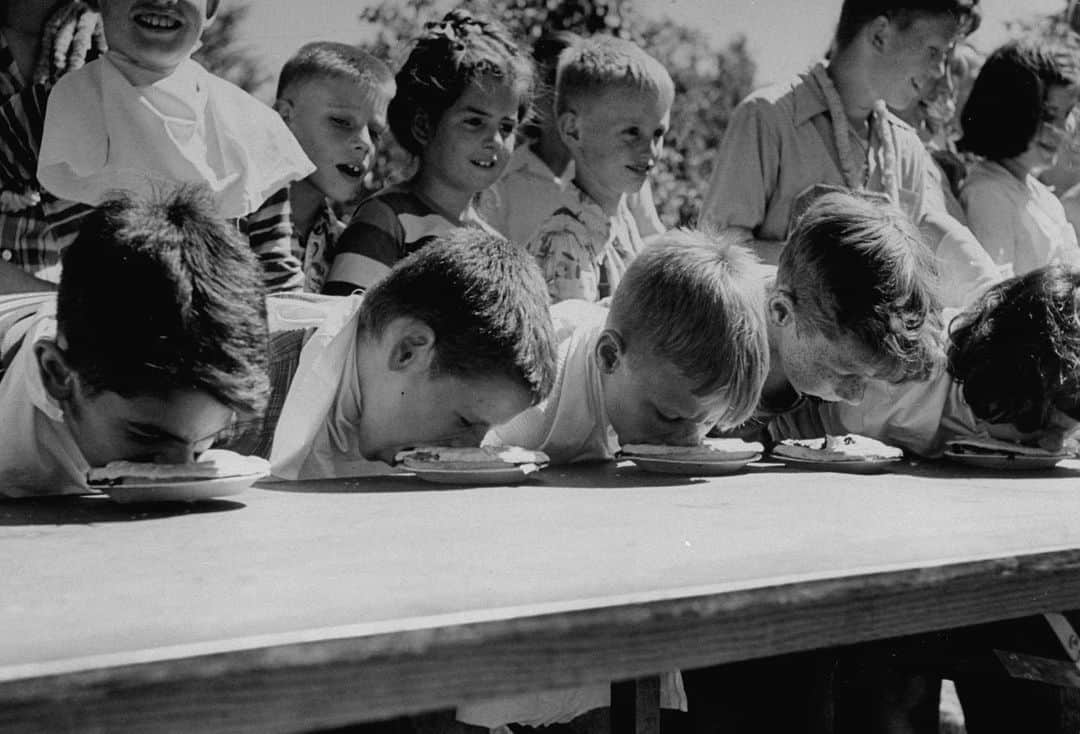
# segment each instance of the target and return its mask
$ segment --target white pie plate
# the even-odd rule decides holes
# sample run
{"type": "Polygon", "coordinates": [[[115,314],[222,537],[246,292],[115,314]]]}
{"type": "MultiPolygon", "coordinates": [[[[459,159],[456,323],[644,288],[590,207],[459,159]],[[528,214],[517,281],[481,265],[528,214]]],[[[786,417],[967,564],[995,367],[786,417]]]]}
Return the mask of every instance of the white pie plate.
{"type": "Polygon", "coordinates": [[[1065,454],[1044,456],[1034,456],[1018,454],[978,454],[955,452],[950,449],[945,451],[944,456],[953,461],[971,466],[988,469],[1007,471],[1045,471],[1053,468],[1060,462],[1069,457],[1065,454]]]}
{"type": "Polygon", "coordinates": [[[95,487],[119,503],[178,502],[192,502],[234,495],[244,491],[260,478],[267,475],[263,472],[252,473],[221,478],[170,482],[160,482],[140,484],[122,484],[95,487]]]}
{"type": "Polygon", "coordinates": [[[478,469],[443,469],[431,467],[418,467],[414,466],[404,467],[406,471],[410,471],[422,480],[435,483],[459,485],[493,485],[516,484],[522,483],[542,467],[535,464],[525,464],[509,466],[478,469]]]}
{"type": "Polygon", "coordinates": [[[747,458],[712,460],[684,460],[675,458],[633,455],[622,454],[622,458],[630,460],[637,466],[645,471],[669,474],[705,476],[727,475],[735,473],[741,470],[748,464],[761,458],[761,453],[747,458]]]}
{"type": "Polygon", "coordinates": [[[903,461],[902,457],[886,458],[879,458],[843,461],[831,460],[813,460],[783,456],[778,454],[774,454],[769,458],[777,460],[794,467],[825,471],[859,474],[874,474],[887,472],[893,467],[903,461]]]}

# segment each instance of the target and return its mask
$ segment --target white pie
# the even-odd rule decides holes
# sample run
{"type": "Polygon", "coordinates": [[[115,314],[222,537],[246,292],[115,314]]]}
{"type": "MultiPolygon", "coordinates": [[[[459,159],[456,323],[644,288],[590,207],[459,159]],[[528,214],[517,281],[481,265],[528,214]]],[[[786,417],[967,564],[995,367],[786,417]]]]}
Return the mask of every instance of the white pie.
{"type": "Polygon", "coordinates": [[[746,460],[752,461],[763,453],[763,446],[756,442],[749,442],[736,438],[711,438],[696,446],[683,446],[652,444],[625,444],[621,450],[622,455],[631,458],[635,456],[692,462],[712,462],[746,460]]]}
{"type": "Polygon", "coordinates": [[[169,483],[218,479],[255,474],[270,474],[270,463],[257,456],[246,456],[222,449],[211,449],[200,454],[196,462],[184,464],[167,464],[147,462],[117,461],[89,470],[87,477],[90,486],[136,484],[169,483]]]}
{"type": "Polygon", "coordinates": [[[512,466],[528,466],[537,467],[545,465],[549,462],[549,458],[544,452],[509,446],[507,447],[423,447],[399,452],[394,460],[408,468],[432,468],[462,470],[488,469],[512,466]]]}
{"type": "Polygon", "coordinates": [[[788,439],[777,444],[772,451],[775,456],[813,462],[852,462],[884,460],[901,458],[903,454],[902,450],[868,437],[854,434],[828,436],[823,439],[788,439]]]}

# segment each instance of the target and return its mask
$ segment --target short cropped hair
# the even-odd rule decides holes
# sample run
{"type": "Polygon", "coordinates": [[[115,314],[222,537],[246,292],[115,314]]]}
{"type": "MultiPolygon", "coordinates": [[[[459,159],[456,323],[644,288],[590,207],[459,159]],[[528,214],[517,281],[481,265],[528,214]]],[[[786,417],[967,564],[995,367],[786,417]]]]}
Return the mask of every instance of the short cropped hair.
{"type": "Polygon", "coordinates": [[[505,81],[518,93],[518,121],[524,121],[530,109],[534,77],[533,65],[506,28],[497,21],[459,8],[448,12],[440,22],[427,23],[395,78],[396,92],[388,107],[388,122],[395,139],[409,153],[419,155],[424,147],[412,131],[418,115],[422,115],[433,130],[446,112],[468,88],[485,77],[492,77],[505,81]]]}
{"type": "Polygon", "coordinates": [[[563,114],[585,100],[591,100],[614,88],[626,88],[656,93],[666,107],[672,105],[675,93],[674,84],[670,75],[661,63],[631,41],[610,36],[599,35],[586,38],[571,46],[560,55],[556,79],[556,114],[563,114]]]}
{"type": "Polygon", "coordinates": [[[916,228],[896,206],[847,192],[827,192],[812,202],[796,222],[778,263],[777,283],[793,300],[797,325],[807,325],[831,341],[847,338],[866,348],[885,379],[895,382],[925,379],[943,358],[943,336],[935,259],[916,228]]]}
{"type": "Polygon", "coordinates": [[[663,234],[632,261],[615,292],[610,309],[610,322],[619,332],[629,353],[639,350],[668,359],[683,374],[696,382],[695,394],[722,396],[727,404],[718,422],[722,428],[732,428],[745,422],[755,411],[769,368],[768,347],[764,300],[764,274],[757,260],[748,249],[729,240],[716,241],[697,231],[673,230],[663,234]]]}
{"type": "Polygon", "coordinates": [[[503,237],[472,228],[459,228],[437,238],[397,264],[387,276],[365,294],[360,316],[362,329],[378,336],[395,317],[411,317],[426,323],[436,333],[434,373],[471,378],[502,375],[528,388],[535,403],[547,396],[553,384],[555,371],[555,347],[546,285],[535,259],[503,237]]]}
{"type": "Polygon", "coordinates": [[[995,50],[985,62],[970,92],[960,118],[963,136],[959,143],[960,148],[991,160],[1000,160],[1014,157],[1023,153],[1037,134],[1041,125],[1052,117],[1047,108],[1048,91],[1055,86],[1074,87],[1080,80],[1080,67],[1073,51],[1049,39],[1026,38],[1009,42],[995,50]]]}
{"type": "Polygon", "coordinates": [[[975,304],[953,320],[948,351],[948,371],[961,384],[964,398],[976,416],[989,422],[1013,424],[1022,431],[1030,432],[1044,428],[1054,406],[1079,418],[1076,410],[1080,402],[1080,272],[1061,265],[1053,265],[1007,280],[988,289],[975,304]]]}
{"type": "Polygon", "coordinates": [[[292,86],[305,84],[314,79],[344,79],[375,94],[383,95],[387,101],[394,95],[394,78],[390,67],[378,58],[355,46],[343,43],[320,41],[304,44],[284,65],[279,76],[276,95],[279,99],[286,96],[292,86]]]}
{"type": "Polygon", "coordinates": [[[105,202],[86,217],[75,241],[63,251],[58,297],[58,332],[64,337],[67,360],[92,394],[110,390],[125,396],[164,395],[179,388],[203,391],[240,413],[256,413],[264,407],[269,388],[267,373],[267,324],[260,269],[253,253],[231,225],[221,219],[208,189],[188,184],[168,193],[146,198],[123,196],[105,202]]]}
{"type": "Polygon", "coordinates": [[[844,0],[834,38],[836,48],[845,49],[866,25],[879,16],[895,19],[903,30],[919,17],[945,15],[950,15],[957,21],[959,34],[969,35],[977,29],[981,21],[979,0],[844,0]]]}

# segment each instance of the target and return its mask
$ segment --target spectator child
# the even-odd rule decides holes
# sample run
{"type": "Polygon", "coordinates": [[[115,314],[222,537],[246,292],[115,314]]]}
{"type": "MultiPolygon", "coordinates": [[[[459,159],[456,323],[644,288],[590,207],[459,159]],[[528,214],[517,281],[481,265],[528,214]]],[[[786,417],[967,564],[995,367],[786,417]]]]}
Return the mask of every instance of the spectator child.
{"type": "Polygon", "coordinates": [[[188,187],[154,202],[125,198],[108,201],[84,218],[79,236],[65,251],[58,297],[49,296],[37,313],[4,331],[2,358],[7,368],[0,383],[0,490],[6,497],[87,492],[86,470],[116,460],[182,463],[193,461],[232,421],[235,413],[255,413],[264,407],[267,389],[265,308],[257,265],[251,252],[219,218],[207,192],[188,187]]]}
{"type": "Polygon", "coordinates": [[[337,244],[324,293],[341,294],[366,289],[385,276],[394,263],[423,246],[433,238],[461,225],[489,229],[473,208],[474,197],[497,180],[511,158],[518,124],[525,118],[530,101],[533,76],[532,66],[502,25],[457,8],[439,22],[428,24],[396,77],[396,93],[388,108],[389,125],[400,145],[417,158],[418,170],[407,182],[385,188],[360,204],[337,244]]]}
{"type": "Polygon", "coordinates": [[[597,35],[581,42],[560,55],[557,75],[555,109],[560,134],[574,161],[574,179],[565,189],[558,208],[532,236],[527,246],[540,262],[553,301],[572,299],[595,301],[611,296],[631,260],[642,250],[641,236],[626,201],[627,194],[640,191],[660,154],[674,96],[674,83],[662,65],[630,41],[597,35]]]}
{"type": "Polygon", "coordinates": [[[386,128],[387,106],[395,91],[392,72],[383,62],[355,47],[343,43],[315,42],[303,46],[283,67],[279,78],[275,107],[317,169],[312,175],[291,185],[289,194],[293,227],[293,251],[303,266],[305,291],[321,293],[330,265],[329,256],[345,225],[335,215],[334,208],[355,201],[372,164],[380,138],[386,128]]]}
{"type": "Polygon", "coordinates": [[[703,202],[701,220],[706,226],[737,229],[753,237],[756,249],[765,262],[776,263],[793,222],[798,200],[809,189],[820,184],[881,193],[903,209],[920,230],[937,258],[949,305],[961,305],[999,279],[997,269],[967,228],[947,214],[941,190],[932,176],[932,161],[915,132],[888,109],[906,109],[944,72],[950,46],[978,25],[978,0],[844,0],[829,60],[791,82],[754,92],[736,108],[717,152],[711,182],[703,202]]]}
{"type": "MultiPolygon", "coordinates": [[[[568,182],[573,179],[573,161],[569,150],[560,137],[555,112],[555,86],[559,54],[582,38],[571,31],[557,31],[543,34],[534,44],[532,54],[540,78],[534,99],[533,120],[523,128],[526,144],[518,144],[506,169],[497,182],[482,193],[477,206],[479,214],[490,225],[516,244],[524,246],[541,225],[560,205],[563,190],[568,182]]],[[[650,183],[647,179],[639,191],[628,194],[627,203],[643,239],[665,230],[656,210],[650,183]]]]}
{"type": "Polygon", "coordinates": [[[1080,266],[1080,246],[1060,200],[1036,176],[1053,165],[1062,146],[1076,134],[1073,110],[1080,96],[1080,69],[1073,52],[1046,40],[1032,38],[1009,42],[992,53],[979,73],[963,111],[961,148],[981,157],[969,173],[960,194],[972,231],[1005,275],[1020,275],[1056,261],[1080,266]]]}
{"type": "Polygon", "coordinates": [[[275,476],[288,479],[387,473],[398,450],[419,445],[477,446],[490,426],[501,423],[548,395],[555,369],[553,340],[545,290],[534,261],[500,236],[471,228],[456,228],[396,265],[389,274],[363,296],[341,297],[284,295],[268,299],[271,340],[270,375],[273,389],[265,416],[238,427],[227,446],[244,453],[256,453],[270,457],[275,476]]]}
{"type": "Polygon", "coordinates": [[[75,234],[88,206],[96,206],[118,190],[143,195],[178,182],[201,183],[211,188],[219,216],[237,221],[263,265],[265,283],[272,289],[299,288],[301,281],[299,265],[290,253],[287,184],[311,173],[312,165],[276,113],[240,89],[206,71],[189,57],[218,7],[218,0],[177,0],[167,5],[130,0],[99,0],[108,50],[103,56],[64,76],[52,90],[36,84],[0,108],[0,185],[37,182],[52,198],[48,212],[51,239],[27,247],[60,249],[75,234]]]}

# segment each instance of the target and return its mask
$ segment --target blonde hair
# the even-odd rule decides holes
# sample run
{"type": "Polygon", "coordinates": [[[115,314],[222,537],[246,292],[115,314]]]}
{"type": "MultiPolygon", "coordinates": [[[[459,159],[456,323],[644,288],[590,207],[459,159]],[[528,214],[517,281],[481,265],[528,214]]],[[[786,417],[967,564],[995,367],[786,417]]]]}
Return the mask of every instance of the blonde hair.
{"type": "Polygon", "coordinates": [[[665,106],[671,106],[676,89],[670,75],[661,63],[632,42],[614,37],[601,35],[587,38],[560,53],[556,79],[556,93],[555,104],[556,114],[561,114],[585,100],[590,100],[613,88],[626,88],[656,93],[665,106]]]}
{"type": "Polygon", "coordinates": [[[717,423],[725,430],[743,424],[755,411],[769,368],[764,298],[765,274],[754,254],[731,238],[712,238],[701,232],[681,229],[663,233],[632,262],[613,296],[608,324],[619,331],[627,351],[642,351],[665,358],[689,378],[697,381],[696,395],[722,397],[727,405],[717,423]]]}

